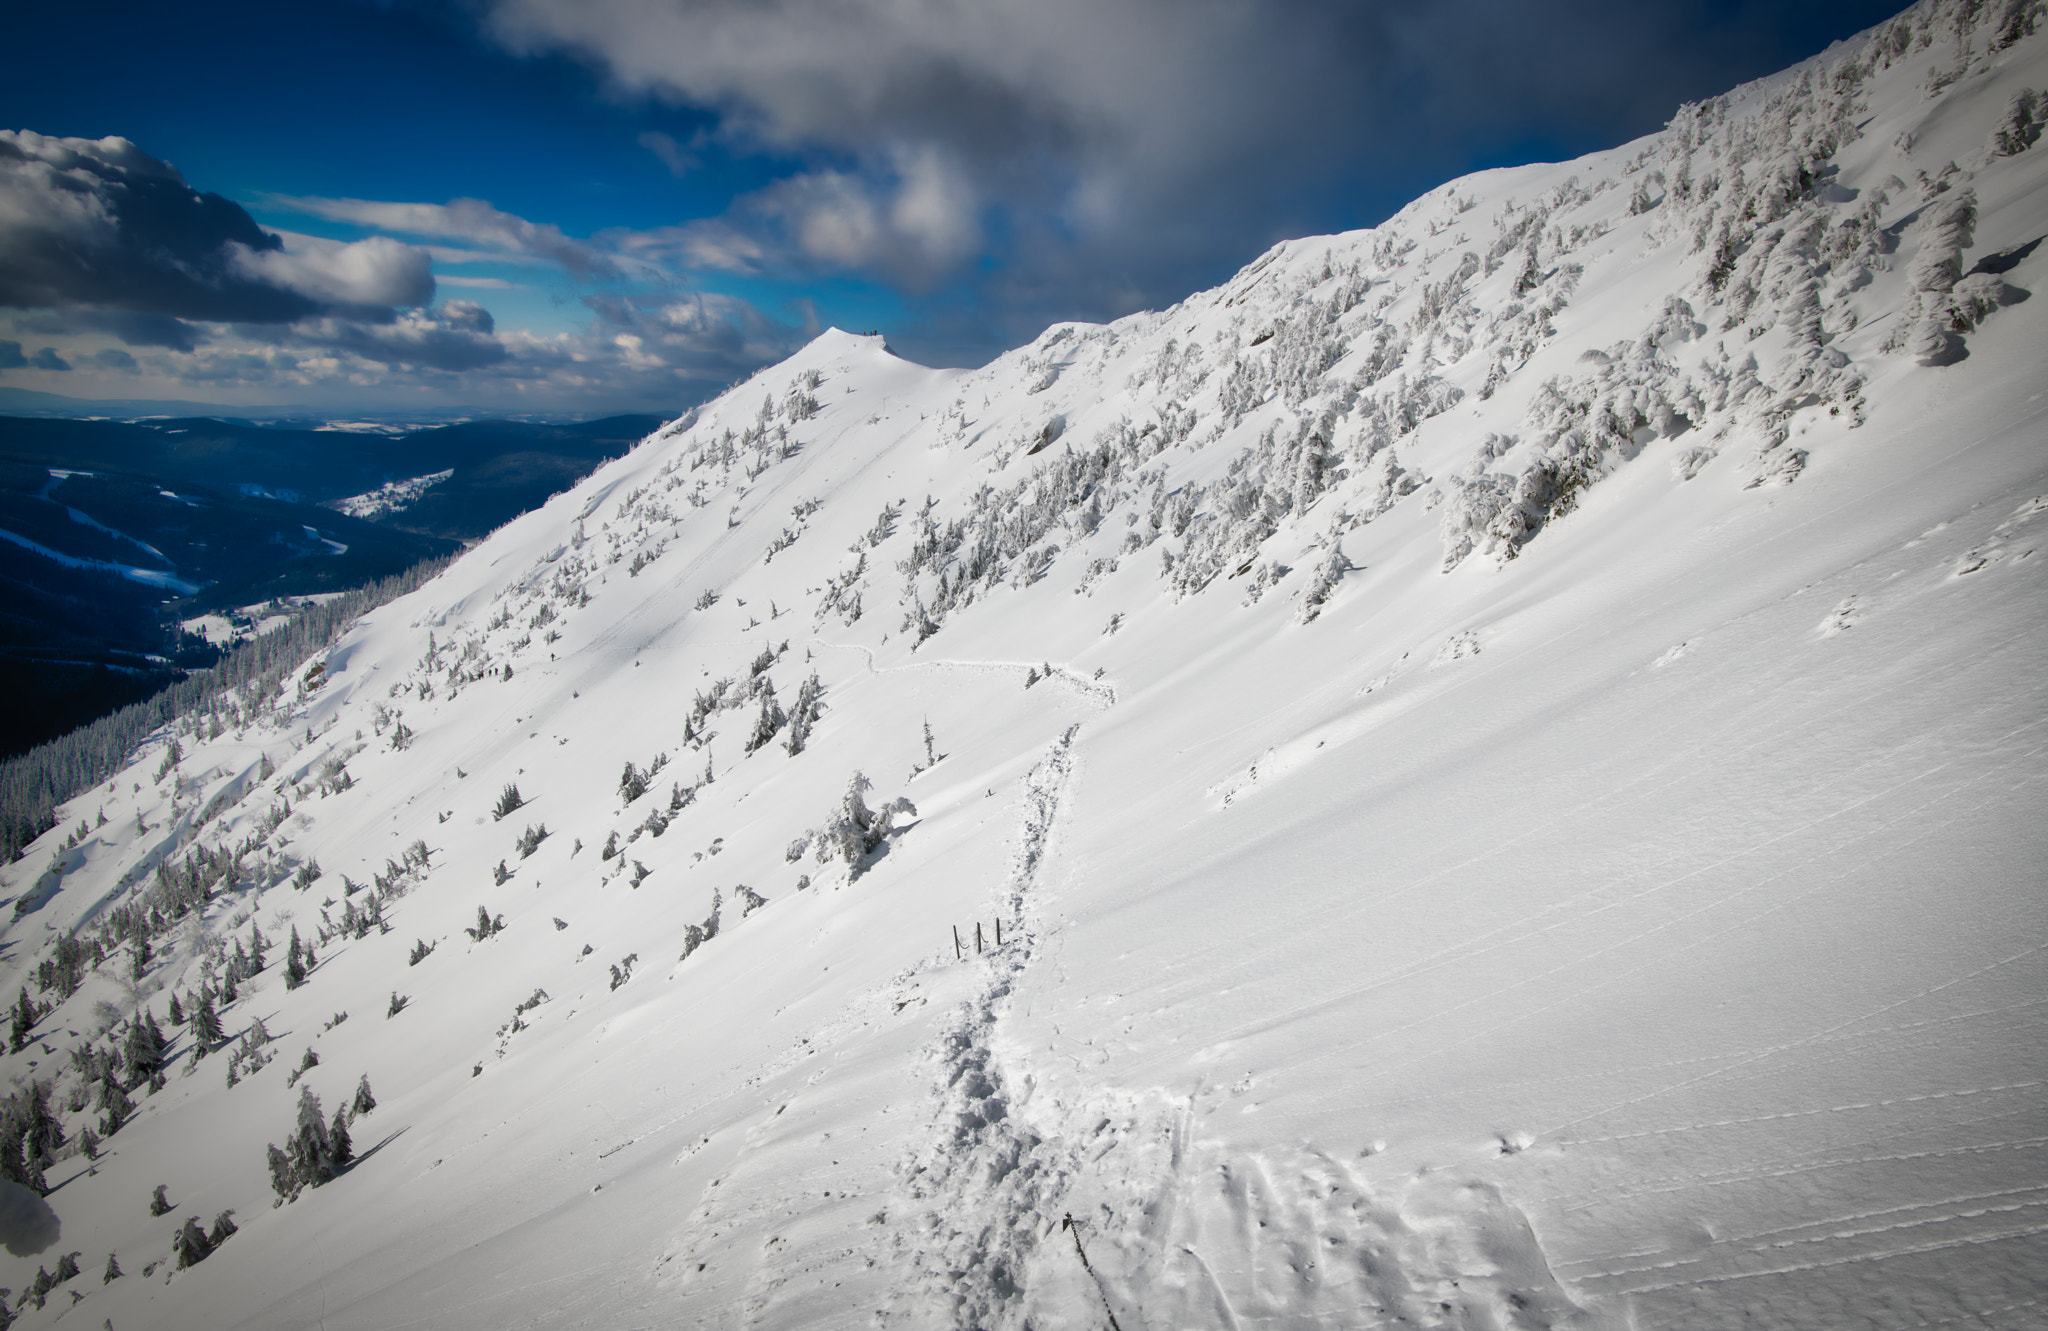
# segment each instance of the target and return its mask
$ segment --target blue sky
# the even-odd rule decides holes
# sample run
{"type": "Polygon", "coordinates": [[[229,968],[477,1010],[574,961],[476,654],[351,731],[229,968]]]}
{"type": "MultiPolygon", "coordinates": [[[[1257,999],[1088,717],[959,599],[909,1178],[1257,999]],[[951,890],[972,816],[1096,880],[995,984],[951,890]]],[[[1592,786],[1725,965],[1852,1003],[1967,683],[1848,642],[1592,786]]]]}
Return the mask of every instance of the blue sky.
{"type": "Polygon", "coordinates": [[[823,325],[883,329],[900,352],[928,363],[976,364],[1060,319],[1107,319],[1217,283],[1276,239],[1373,224],[1425,189],[1479,167],[1571,156],[1658,128],[1680,104],[1787,65],[1890,15],[1894,4],[1444,0],[1428,7],[1360,0],[756,0],[309,0],[291,5],[82,3],[17,10],[0,60],[0,384],[95,398],[164,397],[338,411],[467,405],[502,411],[677,410],[798,345],[823,325]]]}

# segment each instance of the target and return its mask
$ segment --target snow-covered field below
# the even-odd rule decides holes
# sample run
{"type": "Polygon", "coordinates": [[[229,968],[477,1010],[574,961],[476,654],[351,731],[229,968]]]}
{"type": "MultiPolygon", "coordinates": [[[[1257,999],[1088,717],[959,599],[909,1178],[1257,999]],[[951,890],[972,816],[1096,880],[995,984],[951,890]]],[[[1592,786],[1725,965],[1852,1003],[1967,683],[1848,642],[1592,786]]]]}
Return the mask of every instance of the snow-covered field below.
{"type": "Polygon", "coordinates": [[[2048,902],[2048,551],[2048,256],[2045,32],[2008,34],[2004,14],[1930,2],[1794,71],[1681,114],[1664,133],[1586,159],[1453,181],[1376,230],[1282,244],[1219,290],[1108,326],[1063,325],[979,371],[928,370],[833,331],[493,535],[420,591],[369,614],[320,659],[169,729],[9,867],[0,994],[26,993],[0,1172],[41,1173],[46,1199],[6,1184],[9,1307],[70,1252],[80,1269],[24,1306],[23,1325],[222,1328],[815,1327],[2001,1327],[2048,1320],[2048,902]],[[315,954],[302,984],[286,975],[293,931],[315,954]]]}

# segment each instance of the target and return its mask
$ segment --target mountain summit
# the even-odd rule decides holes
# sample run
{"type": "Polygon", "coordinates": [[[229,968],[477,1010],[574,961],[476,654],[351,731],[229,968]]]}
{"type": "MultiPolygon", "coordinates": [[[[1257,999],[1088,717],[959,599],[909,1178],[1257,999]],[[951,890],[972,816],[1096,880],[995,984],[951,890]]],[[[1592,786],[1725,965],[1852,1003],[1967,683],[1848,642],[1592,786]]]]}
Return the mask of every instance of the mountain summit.
{"type": "Polygon", "coordinates": [[[659,432],[302,661],[170,726],[3,872],[13,1094],[1,1139],[12,1308],[118,1327],[1231,1327],[2024,1326],[2037,1323],[2048,1261],[2041,1049],[2048,530],[2047,265],[2048,45],[2039,4],[1928,0],[1868,34],[1607,153],[1455,180],[1370,231],[1279,244],[1219,289],[1105,326],[1065,324],[977,371],[928,370],[836,330],[659,432]]]}

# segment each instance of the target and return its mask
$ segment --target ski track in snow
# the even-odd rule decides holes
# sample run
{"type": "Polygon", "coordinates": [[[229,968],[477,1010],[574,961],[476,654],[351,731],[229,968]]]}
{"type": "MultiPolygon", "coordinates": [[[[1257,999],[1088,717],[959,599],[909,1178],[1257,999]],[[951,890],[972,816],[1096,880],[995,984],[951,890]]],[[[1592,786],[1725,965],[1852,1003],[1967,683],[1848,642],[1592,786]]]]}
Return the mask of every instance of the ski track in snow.
{"type": "Polygon", "coordinates": [[[877,675],[920,670],[1001,673],[1024,678],[1034,671],[1042,671],[1051,664],[1050,673],[1041,675],[1041,679],[1056,682],[1098,709],[1105,709],[1115,704],[1118,697],[1113,683],[1088,676],[1064,666],[1042,662],[934,658],[914,659],[895,666],[878,666],[873,649],[859,643],[835,643],[813,638],[814,645],[834,650],[853,650],[862,653],[870,674],[877,675]]]}

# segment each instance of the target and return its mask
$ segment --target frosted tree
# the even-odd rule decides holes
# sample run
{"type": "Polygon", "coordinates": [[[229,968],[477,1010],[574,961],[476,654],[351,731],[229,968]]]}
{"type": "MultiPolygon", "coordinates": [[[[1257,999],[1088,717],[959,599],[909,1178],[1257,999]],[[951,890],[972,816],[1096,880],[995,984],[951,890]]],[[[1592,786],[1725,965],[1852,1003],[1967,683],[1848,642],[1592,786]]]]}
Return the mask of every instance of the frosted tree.
{"type": "Polygon", "coordinates": [[[890,801],[878,810],[871,810],[863,797],[873,788],[870,780],[857,770],[851,777],[838,809],[826,819],[817,839],[817,858],[821,864],[837,856],[857,875],[865,859],[881,846],[892,830],[895,818],[905,814],[916,816],[915,806],[905,797],[890,801]]]}
{"type": "Polygon", "coordinates": [[[206,1044],[217,1043],[224,1038],[222,1025],[209,992],[202,990],[199,1002],[191,1015],[191,1030],[195,1040],[206,1044]]]}
{"type": "Polygon", "coordinates": [[[302,1086],[296,1114],[296,1127],[283,1148],[270,1143],[265,1152],[273,1189],[281,1202],[295,1199],[304,1188],[322,1186],[354,1158],[345,1125],[346,1107],[338,1108],[333,1126],[326,1121],[318,1098],[309,1086],[302,1086]]]}
{"type": "Polygon", "coordinates": [[[13,1023],[10,1043],[12,1052],[20,1052],[28,1043],[30,1034],[38,1018],[37,1011],[24,986],[20,991],[13,1013],[13,1023]]]}
{"type": "Polygon", "coordinates": [[[1885,344],[1885,350],[1905,350],[1925,365],[1945,365],[1961,358],[1962,344],[1956,332],[1974,322],[1952,318],[1950,294],[1961,279],[1961,252],[1971,243],[1977,216],[1975,191],[1965,188],[1937,198],[1925,211],[1920,223],[1921,244],[1910,271],[1911,295],[1899,314],[1898,327],[1885,344]]]}
{"type": "Polygon", "coordinates": [[[177,1264],[180,1270],[196,1264],[212,1254],[213,1246],[200,1226],[198,1217],[187,1217],[174,1243],[178,1256],[177,1264]]]}
{"type": "Polygon", "coordinates": [[[2043,96],[2030,89],[2023,89],[2013,97],[1999,123],[1993,130],[1989,147],[1992,155],[1998,157],[2018,155],[2034,144],[2041,132],[2040,116],[2043,109],[2043,96]]]}
{"type": "Polygon", "coordinates": [[[286,990],[294,990],[305,982],[309,973],[308,950],[302,941],[294,925],[291,933],[285,971],[286,990]]]}
{"type": "Polygon", "coordinates": [[[797,698],[788,716],[788,732],[783,746],[792,757],[802,753],[812,728],[821,710],[823,688],[817,675],[814,671],[801,685],[797,698]]]}
{"type": "Polygon", "coordinates": [[[761,691],[760,709],[744,750],[749,754],[767,745],[782,727],[787,719],[775,696],[772,684],[768,684],[764,677],[763,682],[766,686],[761,691]]]}
{"type": "Polygon", "coordinates": [[[1299,623],[1308,624],[1316,619],[1350,565],[1333,541],[1329,554],[1315,567],[1301,593],[1298,614],[1299,623]]]}

